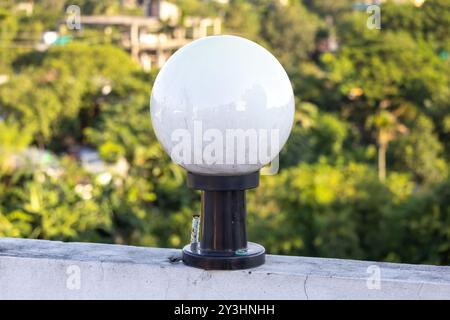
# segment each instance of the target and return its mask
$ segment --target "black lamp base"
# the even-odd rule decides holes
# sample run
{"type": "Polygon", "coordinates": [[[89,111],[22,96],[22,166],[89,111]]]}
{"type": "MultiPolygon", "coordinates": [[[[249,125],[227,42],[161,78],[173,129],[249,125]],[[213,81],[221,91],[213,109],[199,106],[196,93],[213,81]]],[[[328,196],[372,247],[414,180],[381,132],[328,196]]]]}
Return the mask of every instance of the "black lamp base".
{"type": "Polygon", "coordinates": [[[187,244],[183,249],[182,255],[182,259],[185,264],[189,266],[210,270],[233,270],[253,268],[264,264],[265,260],[265,251],[264,247],[256,243],[248,242],[246,250],[238,250],[234,252],[226,253],[228,252],[202,252],[202,250],[187,244]]]}
{"type": "Polygon", "coordinates": [[[247,241],[246,224],[246,213],[245,190],[257,187],[259,183],[259,171],[239,176],[208,176],[188,172],[188,187],[202,191],[201,230],[201,240],[191,241],[192,243],[184,247],[182,257],[184,264],[195,267],[213,270],[230,270],[252,268],[262,265],[265,261],[265,249],[260,245],[247,241]]]}

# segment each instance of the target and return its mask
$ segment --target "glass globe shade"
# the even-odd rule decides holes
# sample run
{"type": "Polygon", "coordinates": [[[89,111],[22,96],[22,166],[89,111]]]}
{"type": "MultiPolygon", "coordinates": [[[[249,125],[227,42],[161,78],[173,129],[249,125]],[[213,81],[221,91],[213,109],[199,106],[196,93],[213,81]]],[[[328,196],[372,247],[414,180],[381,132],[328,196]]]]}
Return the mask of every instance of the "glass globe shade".
{"type": "Polygon", "coordinates": [[[257,171],[276,157],[288,138],[293,124],[294,116],[294,97],[292,87],[286,72],[276,58],[268,51],[252,41],[236,36],[211,36],[194,41],[183,47],[170,57],[158,74],[153,87],[150,104],[152,124],[158,139],[165,150],[173,160],[192,173],[208,175],[241,175],[257,171]]]}

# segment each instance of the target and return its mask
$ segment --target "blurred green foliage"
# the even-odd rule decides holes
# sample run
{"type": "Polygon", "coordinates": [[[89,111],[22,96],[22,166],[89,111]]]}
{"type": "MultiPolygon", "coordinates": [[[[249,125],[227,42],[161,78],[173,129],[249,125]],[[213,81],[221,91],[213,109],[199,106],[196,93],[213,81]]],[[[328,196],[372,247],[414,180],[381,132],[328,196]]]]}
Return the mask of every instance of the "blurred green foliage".
{"type": "MultiPolygon", "coordinates": [[[[176,0],[185,16],[222,16],[225,32],[245,36],[265,46],[282,62],[292,81],[296,97],[295,125],[280,158],[281,170],[278,175],[262,177],[261,186],[248,194],[249,230],[251,240],[263,243],[270,253],[363,259],[417,263],[446,264],[450,263],[450,62],[449,58],[450,2],[443,0],[428,0],[419,8],[409,4],[382,3],[382,30],[371,30],[366,27],[367,12],[355,9],[353,1],[293,0],[287,5],[275,0],[231,0],[228,5],[197,0],[176,0]]],[[[0,1],[0,74],[5,80],[0,85],[0,236],[117,243],[179,248],[188,241],[191,216],[199,211],[199,194],[186,188],[185,171],[172,163],[155,138],[149,118],[149,97],[156,72],[146,73],[121,49],[99,30],[86,30],[85,37],[78,37],[70,44],[50,47],[46,52],[21,46],[23,39],[39,39],[44,31],[54,29],[68,4],[78,4],[85,14],[127,14],[117,1],[35,1],[34,12],[30,16],[14,11],[15,1],[0,1]],[[89,172],[72,154],[80,146],[95,149],[109,170],[102,173],[89,172]],[[90,42],[91,35],[101,39],[94,44],[90,42]],[[20,157],[32,151],[35,157],[20,157]]]]}

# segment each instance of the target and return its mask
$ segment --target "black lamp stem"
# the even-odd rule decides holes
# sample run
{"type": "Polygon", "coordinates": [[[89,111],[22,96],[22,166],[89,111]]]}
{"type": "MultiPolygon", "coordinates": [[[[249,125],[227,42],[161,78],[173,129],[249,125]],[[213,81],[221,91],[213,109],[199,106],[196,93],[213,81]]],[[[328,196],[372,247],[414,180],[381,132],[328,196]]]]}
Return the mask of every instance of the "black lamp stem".
{"type": "Polygon", "coordinates": [[[204,252],[213,251],[229,252],[233,253],[238,250],[244,250],[247,248],[246,219],[245,190],[237,190],[235,191],[203,191],[202,198],[202,208],[201,247],[204,252]]]}

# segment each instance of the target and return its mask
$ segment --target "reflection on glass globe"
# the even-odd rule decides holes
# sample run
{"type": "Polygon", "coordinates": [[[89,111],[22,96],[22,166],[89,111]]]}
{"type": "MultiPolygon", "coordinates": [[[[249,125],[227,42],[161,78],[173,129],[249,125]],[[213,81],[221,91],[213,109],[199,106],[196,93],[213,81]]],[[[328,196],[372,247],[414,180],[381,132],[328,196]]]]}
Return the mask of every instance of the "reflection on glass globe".
{"type": "Polygon", "coordinates": [[[191,172],[208,175],[239,175],[257,171],[275,158],[285,143],[290,133],[294,117],[294,97],[292,87],[285,70],[273,55],[261,46],[244,38],[233,36],[213,36],[194,41],[177,51],[167,62],[159,73],[155,81],[150,102],[153,127],[161,144],[174,161],[191,172]]]}

